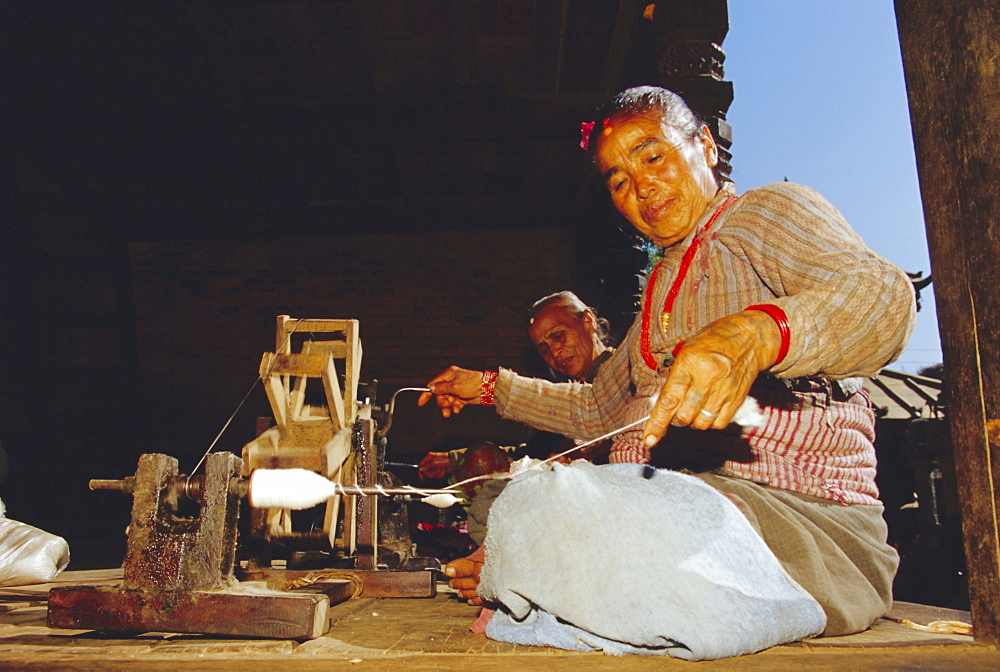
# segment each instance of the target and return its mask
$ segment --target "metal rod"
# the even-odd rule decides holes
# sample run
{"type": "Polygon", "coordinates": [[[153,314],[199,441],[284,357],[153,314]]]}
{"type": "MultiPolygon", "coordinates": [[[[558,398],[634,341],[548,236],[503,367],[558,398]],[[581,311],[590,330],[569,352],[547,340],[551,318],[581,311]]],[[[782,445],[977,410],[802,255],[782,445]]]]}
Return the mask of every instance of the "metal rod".
{"type": "Polygon", "coordinates": [[[377,431],[378,438],[383,438],[388,432],[391,426],[396,398],[401,392],[409,391],[420,392],[430,392],[429,388],[417,387],[410,387],[406,388],[401,388],[394,393],[391,398],[388,407],[385,427],[377,431]]]}
{"type": "Polygon", "coordinates": [[[123,479],[91,479],[89,482],[89,490],[114,490],[129,493],[133,493],[135,481],[134,477],[127,477],[123,479]]]}
{"type": "Polygon", "coordinates": [[[436,494],[455,494],[455,490],[443,489],[418,489],[410,487],[359,486],[349,485],[339,485],[338,483],[337,488],[339,494],[352,495],[379,495],[386,496],[407,495],[424,497],[436,494]]]}
{"type": "MultiPolygon", "coordinates": [[[[339,494],[366,496],[370,495],[391,497],[399,495],[425,497],[438,494],[456,494],[453,489],[427,488],[415,488],[411,486],[402,486],[388,487],[376,485],[370,486],[345,485],[334,483],[339,494]]],[[[189,479],[183,475],[175,475],[168,481],[167,488],[176,492],[176,496],[199,500],[202,494],[203,476],[194,476],[189,479]]],[[[89,483],[90,490],[110,490],[133,493],[135,485],[135,477],[127,477],[123,479],[92,479],[89,483]]],[[[230,483],[229,492],[242,498],[247,495],[247,478],[233,478],[230,483]]]]}

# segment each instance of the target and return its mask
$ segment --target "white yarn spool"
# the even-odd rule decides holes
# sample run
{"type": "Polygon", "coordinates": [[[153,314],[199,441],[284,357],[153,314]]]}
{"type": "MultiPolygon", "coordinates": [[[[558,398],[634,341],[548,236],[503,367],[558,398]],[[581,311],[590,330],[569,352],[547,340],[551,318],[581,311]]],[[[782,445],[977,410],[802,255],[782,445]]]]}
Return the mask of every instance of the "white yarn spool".
{"type": "Polygon", "coordinates": [[[309,508],[327,500],[338,493],[336,484],[316,473],[308,470],[295,468],[296,469],[255,469],[250,476],[248,490],[248,500],[251,506],[257,508],[278,508],[299,510],[309,508]]]}

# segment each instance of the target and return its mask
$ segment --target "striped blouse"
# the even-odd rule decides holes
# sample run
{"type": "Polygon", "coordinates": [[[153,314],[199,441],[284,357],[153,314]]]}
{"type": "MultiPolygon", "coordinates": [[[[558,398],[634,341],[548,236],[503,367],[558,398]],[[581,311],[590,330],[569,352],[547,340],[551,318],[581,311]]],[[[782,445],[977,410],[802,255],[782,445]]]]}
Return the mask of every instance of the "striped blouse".
{"type": "MultiPolygon", "coordinates": [[[[675,303],[667,332],[656,318],[651,320],[650,348],[659,362],[677,345],[714,320],[763,302],[778,305],[787,313],[791,331],[790,349],[784,360],[759,377],[750,393],[759,400],[767,422],[761,428],[699,431],[672,427],[652,452],[642,445],[641,427],[619,434],[610,461],[648,463],[690,468],[714,468],[751,481],[848,504],[876,504],[874,417],[861,377],[873,375],[901,354],[915,321],[914,291],[905,273],[868,249],[837,209],[812,188],[785,182],[750,190],[729,207],[706,232],[701,227],[727,194],[721,191],[686,241],[667,250],[651,304],[662,307],[680,260],[696,234],[703,238],[675,303]]],[[[668,369],[652,370],[645,364],[639,350],[641,317],[637,317],[621,345],[592,383],[552,383],[500,370],[494,402],[500,416],[579,439],[594,438],[649,415],[652,397],[661,387],[668,369]]]]}

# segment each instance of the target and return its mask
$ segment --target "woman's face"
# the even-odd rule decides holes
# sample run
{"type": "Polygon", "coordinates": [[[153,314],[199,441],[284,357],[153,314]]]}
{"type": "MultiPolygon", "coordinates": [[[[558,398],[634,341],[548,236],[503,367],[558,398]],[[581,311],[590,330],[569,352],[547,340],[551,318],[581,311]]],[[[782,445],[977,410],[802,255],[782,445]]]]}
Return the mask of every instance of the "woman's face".
{"type": "Polygon", "coordinates": [[[542,308],[533,319],[529,331],[530,337],[537,350],[549,367],[571,378],[581,379],[587,372],[595,360],[605,348],[597,334],[596,322],[592,313],[586,310],[580,318],[573,315],[570,308],[564,304],[549,304],[542,308]]]}
{"type": "Polygon", "coordinates": [[[663,122],[658,114],[650,112],[637,115],[612,118],[599,136],[595,162],[605,179],[614,205],[640,232],[658,246],[669,247],[685,240],[719,190],[711,169],[718,161],[717,146],[706,127],[697,138],[690,138],[674,127],[663,122]]]}

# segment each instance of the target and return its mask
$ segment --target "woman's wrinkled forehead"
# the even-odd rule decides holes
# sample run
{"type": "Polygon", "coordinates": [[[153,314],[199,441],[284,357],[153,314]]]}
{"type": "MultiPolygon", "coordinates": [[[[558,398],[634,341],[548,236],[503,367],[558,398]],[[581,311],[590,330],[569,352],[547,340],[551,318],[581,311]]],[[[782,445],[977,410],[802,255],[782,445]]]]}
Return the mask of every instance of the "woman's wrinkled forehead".
{"type": "Polygon", "coordinates": [[[640,152],[646,147],[659,145],[682,146],[688,136],[679,128],[666,122],[661,115],[643,113],[639,114],[620,115],[609,119],[598,140],[598,146],[595,152],[595,162],[606,179],[606,171],[612,169],[621,160],[640,152]]]}
{"type": "Polygon", "coordinates": [[[624,126],[631,126],[636,125],[646,127],[656,127],[665,135],[686,135],[684,125],[676,123],[663,114],[656,108],[638,112],[621,112],[605,120],[603,129],[600,134],[600,138],[605,138],[613,133],[616,129],[620,129],[624,126]]]}

